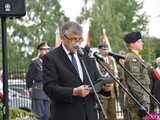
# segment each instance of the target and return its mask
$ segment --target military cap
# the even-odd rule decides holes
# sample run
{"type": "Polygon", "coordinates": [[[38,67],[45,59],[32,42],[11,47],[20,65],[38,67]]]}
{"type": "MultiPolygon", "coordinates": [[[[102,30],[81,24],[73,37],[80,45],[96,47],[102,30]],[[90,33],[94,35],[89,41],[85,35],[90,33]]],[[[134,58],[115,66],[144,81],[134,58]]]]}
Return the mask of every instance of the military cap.
{"type": "Polygon", "coordinates": [[[126,34],[124,38],[124,41],[128,44],[136,42],[137,40],[141,39],[141,33],[139,32],[131,32],[127,34],[126,34]]]}
{"type": "Polygon", "coordinates": [[[42,49],[49,49],[50,48],[47,43],[48,42],[44,42],[40,43],[37,47],[37,50],[42,49]]]}
{"type": "Polygon", "coordinates": [[[108,45],[104,43],[102,43],[98,45],[98,48],[101,49],[108,49],[108,45]]]}

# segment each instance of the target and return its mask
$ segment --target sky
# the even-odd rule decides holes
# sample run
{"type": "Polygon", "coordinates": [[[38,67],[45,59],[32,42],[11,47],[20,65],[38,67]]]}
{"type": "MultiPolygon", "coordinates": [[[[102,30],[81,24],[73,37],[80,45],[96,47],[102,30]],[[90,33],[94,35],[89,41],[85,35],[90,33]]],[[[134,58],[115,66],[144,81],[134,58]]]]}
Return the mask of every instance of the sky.
{"type": "Polygon", "coordinates": [[[160,0],[144,0],[144,6],[143,10],[146,11],[147,15],[148,15],[150,16],[149,21],[149,33],[151,36],[155,36],[159,38],[160,38],[160,29],[159,31],[160,25],[160,0]]]}
{"type": "MultiPolygon", "coordinates": [[[[144,5],[142,11],[145,11],[146,13],[149,17],[149,27],[148,25],[149,30],[149,34],[150,36],[154,36],[160,38],[160,29],[159,31],[160,25],[160,0],[144,0],[144,5]]],[[[83,6],[82,1],[84,0],[61,0],[62,9],[65,11],[65,15],[69,17],[73,21],[75,21],[76,16],[80,15],[81,7],[83,6]]]]}

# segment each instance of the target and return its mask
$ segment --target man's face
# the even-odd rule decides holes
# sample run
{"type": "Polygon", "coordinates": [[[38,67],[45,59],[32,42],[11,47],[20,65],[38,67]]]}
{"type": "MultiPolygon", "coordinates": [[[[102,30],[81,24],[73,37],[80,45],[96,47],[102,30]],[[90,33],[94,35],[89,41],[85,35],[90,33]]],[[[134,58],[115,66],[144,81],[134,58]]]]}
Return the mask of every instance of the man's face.
{"type": "Polygon", "coordinates": [[[40,57],[43,57],[45,55],[49,52],[49,48],[40,48],[38,51],[40,55],[40,57]]]}
{"type": "Polygon", "coordinates": [[[63,34],[62,37],[65,47],[71,52],[75,53],[78,49],[77,45],[78,46],[80,46],[81,43],[83,39],[82,38],[82,33],[65,33],[67,34],[63,34]]]}
{"type": "Polygon", "coordinates": [[[140,38],[139,40],[138,40],[135,42],[130,44],[131,47],[136,50],[141,51],[143,48],[144,43],[143,42],[140,38]]]}
{"type": "Polygon", "coordinates": [[[103,57],[106,57],[107,55],[107,49],[103,48],[101,48],[100,47],[99,52],[103,57]]]}

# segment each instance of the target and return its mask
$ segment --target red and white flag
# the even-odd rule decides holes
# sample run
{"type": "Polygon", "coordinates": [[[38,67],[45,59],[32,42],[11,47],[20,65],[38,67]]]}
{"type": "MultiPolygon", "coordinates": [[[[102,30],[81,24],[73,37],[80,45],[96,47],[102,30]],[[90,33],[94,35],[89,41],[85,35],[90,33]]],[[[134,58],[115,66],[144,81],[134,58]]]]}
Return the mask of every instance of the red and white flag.
{"type": "Polygon", "coordinates": [[[90,23],[90,19],[88,19],[84,21],[81,26],[82,26],[83,32],[82,37],[83,35],[83,40],[85,40],[81,43],[81,47],[85,48],[83,47],[87,46],[90,46],[90,35],[89,31],[90,23]]]}
{"type": "MultiPolygon", "coordinates": [[[[108,46],[109,52],[113,52],[112,51],[111,47],[110,42],[106,34],[106,32],[104,28],[103,30],[103,43],[104,43],[108,46]]],[[[112,57],[113,64],[114,68],[114,72],[115,76],[118,76],[118,71],[116,63],[114,58],[112,57]]]]}
{"type": "Polygon", "coordinates": [[[60,45],[62,41],[60,37],[60,33],[59,28],[58,26],[55,33],[56,34],[55,47],[55,48],[60,46],[60,45]]]}

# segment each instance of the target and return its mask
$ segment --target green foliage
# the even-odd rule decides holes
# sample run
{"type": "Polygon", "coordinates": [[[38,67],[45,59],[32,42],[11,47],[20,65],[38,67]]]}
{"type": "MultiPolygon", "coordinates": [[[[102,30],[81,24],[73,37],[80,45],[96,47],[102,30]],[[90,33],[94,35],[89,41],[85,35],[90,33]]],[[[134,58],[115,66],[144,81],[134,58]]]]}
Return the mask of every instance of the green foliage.
{"type": "Polygon", "coordinates": [[[142,7],[142,3],[139,3],[135,0],[85,0],[86,4],[88,1],[92,2],[92,7],[88,8],[84,7],[82,10],[81,16],[77,19],[80,21],[82,21],[84,19],[91,18],[91,25],[90,29],[91,39],[91,45],[95,47],[97,47],[97,44],[101,41],[102,29],[105,28],[106,30],[107,35],[111,43],[112,48],[114,51],[118,51],[124,49],[123,41],[122,39],[125,32],[129,32],[133,30],[137,30],[144,31],[146,30],[147,21],[147,17],[144,13],[140,14],[138,14],[138,9],[139,11],[142,7]]]}
{"type": "MultiPolygon", "coordinates": [[[[126,51],[126,50],[123,43],[123,39],[124,33],[134,31],[140,31],[144,33],[147,33],[148,17],[145,13],[139,13],[139,10],[141,10],[143,6],[143,2],[144,1],[140,2],[136,0],[84,0],[86,6],[83,7],[81,15],[76,19],[79,21],[83,21],[83,19],[85,19],[90,18],[91,20],[90,32],[91,38],[91,46],[93,47],[97,47],[97,46],[101,40],[102,36],[102,29],[105,28],[106,30],[107,35],[110,41],[113,51],[118,51],[122,50],[126,51]],[[92,2],[92,6],[89,8],[87,8],[87,4],[88,2],[92,2]]],[[[143,38],[144,42],[144,50],[142,51],[142,55],[145,60],[153,64],[155,63],[155,51],[160,45],[160,39],[149,37],[143,38]]],[[[144,36],[147,35],[148,34],[144,34],[144,36]]]]}
{"type": "Polygon", "coordinates": [[[114,0],[115,8],[116,14],[117,12],[118,17],[120,20],[120,26],[123,32],[129,32],[133,30],[145,31],[146,30],[146,26],[148,22],[147,17],[144,12],[140,14],[139,12],[140,8],[141,10],[143,6],[143,2],[139,2],[135,0],[120,0],[118,1],[114,0]]]}
{"type": "MultiPolygon", "coordinates": [[[[9,120],[38,120],[34,114],[30,112],[25,111],[21,109],[15,108],[11,108],[9,111],[9,120]]],[[[2,120],[3,117],[2,112],[1,110],[0,115],[0,120],[2,120]]]]}
{"type": "Polygon", "coordinates": [[[53,47],[55,43],[55,32],[58,25],[60,21],[65,21],[69,18],[65,17],[64,13],[61,9],[61,7],[58,1],[59,0],[27,0],[26,2],[26,6],[27,12],[26,16],[20,19],[7,19],[8,33],[8,37],[9,55],[9,64],[14,65],[16,61],[20,61],[22,66],[25,66],[30,62],[31,58],[35,57],[37,53],[36,52],[36,47],[40,42],[45,41],[46,41],[53,47]]]}
{"type": "Polygon", "coordinates": [[[148,37],[144,38],[144,50],[142,51],[142,55],[145,60],[153,64],[155,63],[155,62],[156,56],[155,58],[156,54],[155,51],[159,48],[160,44],[160,39],[154,38],[150,38],[152,37],[148,38],[146,38],[148,37]]]}
{"type": "Polygon", "coordinates": [[[33,113],[25,111],[20,109],[19,109],[14,108],[10,109],[10,119],[13,120],[38,120],[33,113]]]}

